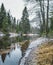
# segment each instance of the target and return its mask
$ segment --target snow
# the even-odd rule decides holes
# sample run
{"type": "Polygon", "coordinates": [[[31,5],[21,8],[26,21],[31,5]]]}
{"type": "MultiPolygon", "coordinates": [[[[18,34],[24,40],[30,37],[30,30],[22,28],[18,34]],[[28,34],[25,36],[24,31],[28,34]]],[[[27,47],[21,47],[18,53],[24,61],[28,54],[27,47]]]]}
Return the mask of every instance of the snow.
{"type": "Polygon", "coordinates": [[[1,31],[0,33],[0,37],[4,36],[4,35],[1,31]]]}
{"type": "Polygon", "coordinates": [[[14,33],[8,33],[10,34],[10,38],[13,37],[15,37],[19,35],[20,34],[14,33]]]}
{"type": "Polygon", "coordinates": [[[46,38],[41,37],[41,38],[36,39],[38,40],[33,41],[30,43],[29,48],[33,48],[42,43],[44,43],[48,41],[48,39],[46,38]]]}
{"type": "MultiPolygon", "coordinates": [[[[19,36],[19,34],[15,33],[10,33],[12,32],[8,33],[11,35],[9,36],[10,38],[13,37],[19,36]]],[[[4,36],[5,34],[4,35],[1,31],[0,33],[0,37],[4,36]]]]}
{"type": "Polygon", "coordinates": [[[0,34],[1,37],[5,35],[4,34],[0,34]]]}
{"type": "Polygon", "coordinates": [[[21,60],[21,61],[20,65],[24,65],[25,62],[28,56],[33,48],[38,46],[39,44],[47,42],[49,40],[46,38],[41,37],[36,40],[31,42],[30,43],[30,44],[26,52],[25,51],[26,54],[25,55],[21,60]]]}

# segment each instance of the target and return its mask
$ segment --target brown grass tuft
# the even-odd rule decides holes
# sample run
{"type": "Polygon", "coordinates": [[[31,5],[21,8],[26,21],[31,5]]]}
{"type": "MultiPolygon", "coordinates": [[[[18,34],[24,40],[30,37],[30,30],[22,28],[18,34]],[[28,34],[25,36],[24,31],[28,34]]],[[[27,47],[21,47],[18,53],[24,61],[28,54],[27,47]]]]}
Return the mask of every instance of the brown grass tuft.
{"type": "Polygon", "coordinates": [[[37,65],[53,65],[53,42],[50,41],[50,42],[40,45],[37,52],[37,65]]]}

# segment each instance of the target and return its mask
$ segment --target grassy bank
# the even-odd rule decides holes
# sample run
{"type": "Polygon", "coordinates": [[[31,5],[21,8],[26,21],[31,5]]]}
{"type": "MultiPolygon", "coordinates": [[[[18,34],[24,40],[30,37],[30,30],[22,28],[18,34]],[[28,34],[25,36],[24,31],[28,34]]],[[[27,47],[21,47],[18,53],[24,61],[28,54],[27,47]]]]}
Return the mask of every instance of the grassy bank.
{"type": "Polygon", "coordinates": [[[40,45],[37,52],[37,65],[53,65],[53,41],[50,41],[50,42],[40,45]]]}

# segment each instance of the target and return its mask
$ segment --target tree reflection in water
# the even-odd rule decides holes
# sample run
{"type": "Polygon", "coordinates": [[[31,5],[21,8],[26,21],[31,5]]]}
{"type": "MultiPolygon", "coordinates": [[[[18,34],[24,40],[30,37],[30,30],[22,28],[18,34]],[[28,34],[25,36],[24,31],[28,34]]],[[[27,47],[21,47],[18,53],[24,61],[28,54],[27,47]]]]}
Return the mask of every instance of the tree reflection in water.
{"type": "Polygon", "coordinates": [[[6,53],[5,53],[1,55],[1,58],[4,64],[4,62],[6,57],[6,53]]]}
{"type": "Polygon", "coordinates": [[[9,36],[5,36],[1,39],[0,40],[0,49],[6,49],[9,45],[10,47],[11,42],[10,44],[9,36]]]}
{"type": "Polygon", "coordinates": [[[0,63],[2,65],[4,64],[4,65],[16,65],[19,64],[19,61],[22,57],[25,51],[25,52],[29,45],[29,37],[26,36],[23,37],[23,36],[20,36],[20,37],[9,38],[9,36],[4,36],[2,39],[0,39],[0,53],[2,54],[0,56],[2,57],[0,58],[0,63]],[[12,44],[12,48],[10,48],[12,44]],[[22,42],[24,42],[23,45],[22,42]],[[17,44],[16,46],[15,44],[17,44]],[[18,45],[18,48],[17,45],[18,45]],[[20,43],[21,42],[21,44],[20,43]],[[19,47],[20,46],[20,48],[19,47]],[[3,51],[1,52],[1,51],[3,51]],[[8,52],[6,53],[6,52],[8,52]],[[19,43],[18,43],[19,42],[19,43]],[[18,44],[19,44],[19,45],[18,44]],[[15,59],[15,60],[14,60],[15,59]]]}

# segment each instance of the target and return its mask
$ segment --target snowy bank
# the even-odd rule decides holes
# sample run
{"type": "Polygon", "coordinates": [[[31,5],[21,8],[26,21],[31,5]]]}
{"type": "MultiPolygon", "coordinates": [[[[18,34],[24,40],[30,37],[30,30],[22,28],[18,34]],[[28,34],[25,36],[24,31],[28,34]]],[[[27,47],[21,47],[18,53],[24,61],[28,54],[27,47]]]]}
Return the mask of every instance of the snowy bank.
{"type": "MultiPolygon", "coordinates": [[[[19,34],[15,33],[10,33],[12,32],[8,33],[11,35],[9,36],[10,38],[13,37],[19,36],[19,34]]],[[[0,37],[6,36],[5,35],[5,33],[4,35],[1,31],[0,33],[0,37]]]]}
{"type": "Polygon", "coordinates": [[[10,35],[10,39],[12,37],[16,37],[20,35],[16,33],[9,33],[10,35]]]}
{"type": "Polygon", "coordinates": [[[41,37],[37,39],[37,40],[30,42],[30,44],[26,52],[25,51],[25,55],[21,60],[21,61],[20,65],[24,65],[28,56],[32,50],[34,48],[35,48],[40,44],[47,42],[49,40],[46,38],[41,37]]]}

